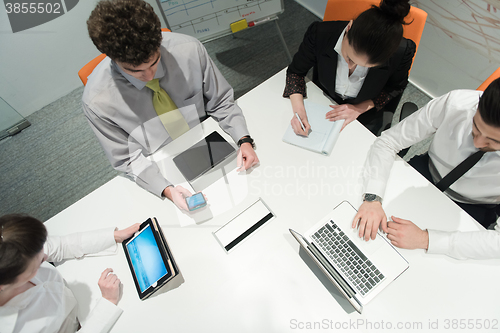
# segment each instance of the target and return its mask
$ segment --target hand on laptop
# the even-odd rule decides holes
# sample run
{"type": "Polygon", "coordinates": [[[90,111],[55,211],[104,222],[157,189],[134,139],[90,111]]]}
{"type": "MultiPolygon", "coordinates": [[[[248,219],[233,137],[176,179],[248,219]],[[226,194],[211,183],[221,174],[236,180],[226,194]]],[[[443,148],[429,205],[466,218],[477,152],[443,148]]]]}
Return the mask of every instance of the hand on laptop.
{"type": "Polygon", "coordinates": [[[243,143],[240,147],[237,157],[237,164],[238,168],[237,171],[241,171],[246,170],[252,167],[258,163],[259,163],[259,160],[255,152],[255,151],[250,143],[243,143]]]}
{"type": "Polygon", "coordinates": [[[370,238],[375,240],[379,226],[381,226],[382,230],[387,233],[387,219],[384,211],[380,202],[377,201],[371,202],[364,201],[360,207],[352,223],[352,228],[358,227],[359,233],[359,237],[364,238],[367,242],[370,238]]]}
{"type": "Polygon", "coordinates": [[[410,249],[423,249],[427,250],[429,242],[429,236],[427,230],[423,230],[416,226],[413,222],[392,216],[392,220],[387,223],[388,234],[387,237],[395,247],[396,246],[401,248],[410,249]]]}

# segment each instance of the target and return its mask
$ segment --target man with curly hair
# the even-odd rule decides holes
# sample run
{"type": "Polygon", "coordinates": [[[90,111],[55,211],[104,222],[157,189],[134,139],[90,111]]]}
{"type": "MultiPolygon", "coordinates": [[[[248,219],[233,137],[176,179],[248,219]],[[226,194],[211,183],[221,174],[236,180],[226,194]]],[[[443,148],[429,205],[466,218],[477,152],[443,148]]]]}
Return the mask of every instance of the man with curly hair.
{"type": "Polygon", "coordinates": [[[247,169],[257,164],[258,160],[241,109],[234,103],[233,90],[213,63],[202,44],[193,37],[170,32],[162,34],[160,21],[150,4],[140,0],[103,0],[98,3],[87,22],[90,37],[98,50],[107,55],[88,78],[82,100],[84,113],[113,167],[134,179],[137,184],[160,197],[167,197],[181,209],[188,210],[183,196],[190,196],[189,191],[179,186],[175,186],[161,175],[158,166],[147,157],[211,115],[219,124],[239,145],[238,162],[240,169],[247,169]],[[156,109],[154,99],[159,93],[166,97],[172,110],[161,115],[156,109]],[[170,123],[162,118],[167,114],[174,118],[170,123]]]}

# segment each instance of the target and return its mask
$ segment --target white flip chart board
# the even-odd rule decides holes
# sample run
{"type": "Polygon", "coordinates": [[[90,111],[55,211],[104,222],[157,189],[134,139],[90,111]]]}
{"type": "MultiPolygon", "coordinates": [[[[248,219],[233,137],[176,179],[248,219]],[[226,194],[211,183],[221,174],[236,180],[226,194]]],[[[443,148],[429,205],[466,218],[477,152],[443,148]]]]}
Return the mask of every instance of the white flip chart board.
{"type": "Polygon", "coordinates": [[[170,30],[196,37],[201,41],[205,41],[223,36],[231,33],[230,24],[245,18],[249,22],[258,22],[282,13],[284,9],[283,0],[157,0],[159,7],[170,30]]]}

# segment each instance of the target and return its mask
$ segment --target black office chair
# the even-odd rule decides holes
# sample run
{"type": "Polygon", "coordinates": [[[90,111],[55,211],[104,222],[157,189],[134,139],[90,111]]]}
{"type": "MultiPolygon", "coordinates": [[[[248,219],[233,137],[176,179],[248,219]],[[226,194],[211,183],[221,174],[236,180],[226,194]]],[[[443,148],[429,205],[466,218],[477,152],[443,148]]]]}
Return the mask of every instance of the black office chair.
{"type": "Polygon", "coordinates": [[[379,112],[383,112],[382,124],[379,130],[375,135],[380,136],[382,132],[390,128],[392,124],[393,117],[399,103],[402,97],[402,93],[398,96],[397,96],[387,103],[379,112]]]}
{"type": "Polygon", "coordinates": [[[416,111],[418,110],[418,106],[415,103],[411,102],[405,102],[402,107],[399,121],[401,121],[412,114],[416,111]]]}

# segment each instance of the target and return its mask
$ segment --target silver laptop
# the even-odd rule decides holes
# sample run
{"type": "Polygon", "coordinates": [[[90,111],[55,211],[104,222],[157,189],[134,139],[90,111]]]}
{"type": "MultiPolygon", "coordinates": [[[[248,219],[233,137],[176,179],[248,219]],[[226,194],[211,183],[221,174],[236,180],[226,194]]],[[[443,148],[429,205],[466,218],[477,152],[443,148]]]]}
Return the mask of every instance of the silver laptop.
{"type": "Polygon", "coordinates": [[[360,314],[364,306],[409,267],[409,263],[390,243],[380,232],[374,240],[365,241],[358,236],[358,230],[350,228],[357,211],[348,201],[343,201],[331,212],[306,232],[304,236],[291,229],[289,230],[302,247],[347,300],[351,303],[360,314]]]}

